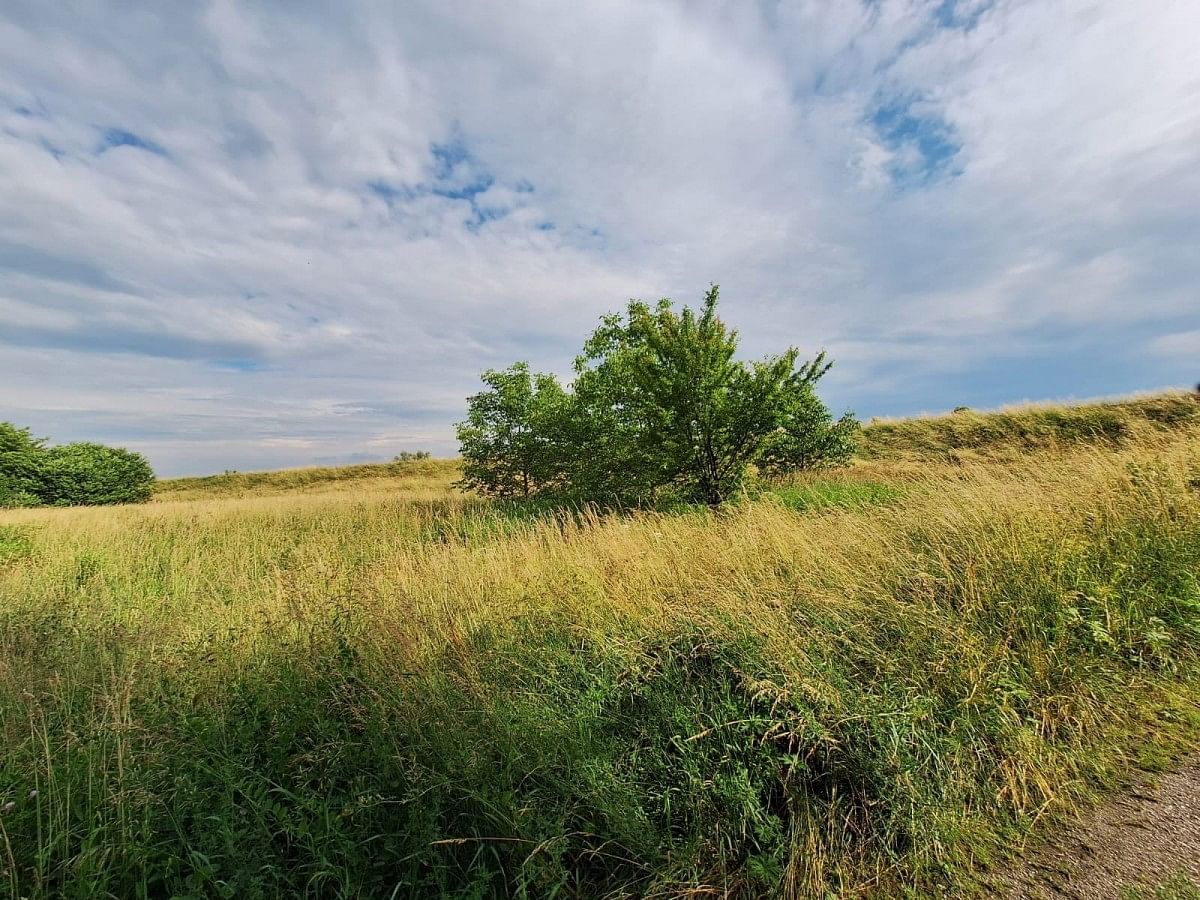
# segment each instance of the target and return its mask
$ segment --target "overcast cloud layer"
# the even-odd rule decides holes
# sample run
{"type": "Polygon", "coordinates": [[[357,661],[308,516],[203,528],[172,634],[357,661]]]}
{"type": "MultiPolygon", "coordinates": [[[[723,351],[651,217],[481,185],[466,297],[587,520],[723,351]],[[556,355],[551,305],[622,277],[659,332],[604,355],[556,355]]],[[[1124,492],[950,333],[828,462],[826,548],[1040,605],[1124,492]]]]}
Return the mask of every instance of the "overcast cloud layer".
{"type": "Polygon", "coordinates": [[[1194,382],[1200,373],[1200,6],[1193,0],[1005,0],[727,3],[599,2],[84,3],[6,0],[0,16],[0,415],[60,440],[97,439],[144,451],[162,475],[389,457],[406,448],[453,452],[452,431],[481,369],[527,358],[535,368],[563,373],[596,318],[632,297],[698,300],[711,280],[722,283],[725,318],[741,329],[746,354],[826,347],[838,362],[823,391],[832,405],[872,416],[1037,398],[1090,396],[1194,382]]]}

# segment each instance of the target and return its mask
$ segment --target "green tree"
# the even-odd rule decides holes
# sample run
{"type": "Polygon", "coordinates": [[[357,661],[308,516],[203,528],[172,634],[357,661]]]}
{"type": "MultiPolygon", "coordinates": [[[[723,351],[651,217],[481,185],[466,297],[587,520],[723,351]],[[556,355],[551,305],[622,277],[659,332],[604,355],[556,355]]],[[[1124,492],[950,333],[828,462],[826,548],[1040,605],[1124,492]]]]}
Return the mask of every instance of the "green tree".
{"type": "Polygon", "coordinates": [[[684,307],[677,313],[668,299],[653,306],[632,300],[624,313],[605,316],[575,361],[575,381],[568,392],[552,376],[532,376],[526,363],[482,376],[489,389],[468,399],[468,419],[457,427],[464,463],[462,486],[505,497],[553,496],[559,499],[617,505],[646,505],[668,493],[716,506],[738,490],[750,465],[770,451],[768,466],[772,472],[815,465],[818,460],[844,458],[855,423],[851,416],[834,425],[812,388],[830,367],[823,354],[800,366],[796,349],[749,364],[735,359],[739,336],[716,315],[720,289],[712,285],[699,311],[684,307]]]}
{"type": "Polygon", "coordinates": [[[43,502],[58,505],[95,505],[143,502],[150,499],[155,476],[149,464],[141,454],[121,448],[116,448],[94,443],[81,442],[52,447],[46,450],[40,464],[40,482],[39,493],[43,502]]]}
{"type": "Polygon", "coordinates": [[[469,397],[467,419],[456,426],[463,462],[463,475],[459,485],[493,496],[527,498],[549,490],[561,480],[561,427],[569,397],[553,375],[531,373],[527,363],[519,362],[505,370],[488,370],[481,376],[488,389],[469,397]]]}
{"type": "Polygon", "coordinates": [[[716,313],[720,288],[711,286],[698,313],[686,306],[677,314],[666,299],[653,308],[642,302],[630,302],[624,321],[610,317],[593,337],[584,354],[622,374],[618,386],[623,390],[618,405],[633,428],[632,452],[638,456],[643,473],[680,489],[685,497],[716,506],[736,491],[765,439],[779,427],[779,410],[795,376],[796,349],[749,365],[736,360],[737,332],[728,328],[716,313]]]}
{"type": "Polygon", "coordinates": [[[649,404],[635,375],[634,359],[640,348],[639,340],[619,314],[605,316],[576,359],[572,396],[565,420],[559,431],[564,443],[565,474],[573,495],[583,500],[615,505],[635,506],[648,504],[662,486],[671,480],[669,460],[650,432],[651,423],[646,414],[649,404]]]}
{"type": "Polygon", "coordinates": [[[834,467],[848,464],[856,449],[860,426],[854,415],[848,412],[835,421],[829,409],[815,393],[814,384],[831,368],[823,353],[798,370],[783,397],[779,413],[779,427],[766,438],[756,465],[767,474],[776,475],[799,470],[834,467]]]}
{"type": "Polygon", "coordinates": [[[20,428],[8,422],[0,422],[0,507],[13,507],[36,506],[42,502],[39,495],[40,481],[40,464],[45,452],[45,440],[32,437],[29,428],[20,428]]]}

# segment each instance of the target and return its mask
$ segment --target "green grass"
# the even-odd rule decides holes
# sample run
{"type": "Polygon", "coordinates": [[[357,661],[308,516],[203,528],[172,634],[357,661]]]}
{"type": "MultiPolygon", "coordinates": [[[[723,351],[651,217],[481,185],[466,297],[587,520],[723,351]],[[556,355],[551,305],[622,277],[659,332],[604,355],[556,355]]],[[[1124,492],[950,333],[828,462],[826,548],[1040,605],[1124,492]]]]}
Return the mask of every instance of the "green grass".
{"type": "Polygon", "coordinates": [[[817,511],[830,508],[843,509],[860,509],[874,505],[895,501],[902,496],[902,490],[896,486],[872,481],[842,481],[822,480],[779,487],[770,492],[786,506],[797,511],[817,511]]]}
{"type": "Polygon", "coordinates": [[[958,889],[1015,837],[1119,780],[1138,757],[1154,761],[1200,741],[1200,723],[1182,713],[1200,700],[1200,497],[1196,431],[1095,451],[1042,453],[1008,466],[928,463],[899,483],[824,475],[718,513],[547,516],[439,495],[411,497],[366,478],[346,478],[324,493],[303,489],[119,508],[4,512],[0,545],[20,547],[0,572],[0,893],[29,897],[586,897],[935,895],[958,889]]]}
{"type": "Polygon", "coordinates": [[[0,525],[0,565],[28,557],[32,551],[32,540],[27,529],[21,527],[0,525]]]}

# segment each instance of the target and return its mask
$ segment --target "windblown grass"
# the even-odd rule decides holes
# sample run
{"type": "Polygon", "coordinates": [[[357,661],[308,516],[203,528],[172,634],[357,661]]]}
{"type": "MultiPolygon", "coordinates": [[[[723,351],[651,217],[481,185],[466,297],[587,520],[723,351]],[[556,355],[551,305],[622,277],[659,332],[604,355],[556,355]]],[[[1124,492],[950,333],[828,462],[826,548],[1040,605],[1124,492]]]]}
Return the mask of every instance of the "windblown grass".
{"type": "Polygon", "coordinates": [[[0,881],[13,896],[701,896],[854,896],[952,888],[1013,835],[1119,775],[1148,739],[1195,739],[1200,612],[1200,433],[1143,431],[1121,445],[1034,454],[1002,466],[926,464],[893,484],[847,475],[713,513],[530,516],[447,494],[411,497],[361,478],[337,491],[159,503],[129,508],[10,511],[2,515],[0,563],[0,881]]]}
{"type": "Polygon", "coordinates": [[[1118,445],[1144,435],[1200,424],[1200,398],[1194,393],[1176,392],[1120,400],[1071,405],[1053,404],[1031,404],[990,412],[968,410],[942,415],[900,420],[875,420],[863,429],[860,454],[866,458],[889,457],[908,454],[943,455],[964,451],[1023,453],[1033,449],[1053,449],[1090,444],[1118,445]]]}

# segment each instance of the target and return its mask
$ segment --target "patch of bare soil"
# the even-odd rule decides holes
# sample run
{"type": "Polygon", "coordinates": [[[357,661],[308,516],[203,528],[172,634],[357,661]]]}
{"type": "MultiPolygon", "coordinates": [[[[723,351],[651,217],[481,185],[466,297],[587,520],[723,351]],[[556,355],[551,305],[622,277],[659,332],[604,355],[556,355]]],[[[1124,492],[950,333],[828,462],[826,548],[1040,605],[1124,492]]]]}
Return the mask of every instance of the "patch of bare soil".
{"type": "Polygon", "coordinates": [[[1200,759],[1195,759],[1174,773],[1149,778],[1084,815],[1053,842],[1035,852],[1015,868],[999,876],[995,884],[997,895],[1008,900],[1027,898],[1042,900],[1119,900],[1126,886],[1156,884],[1178,872],[1200,881],[1200,759]]]}

